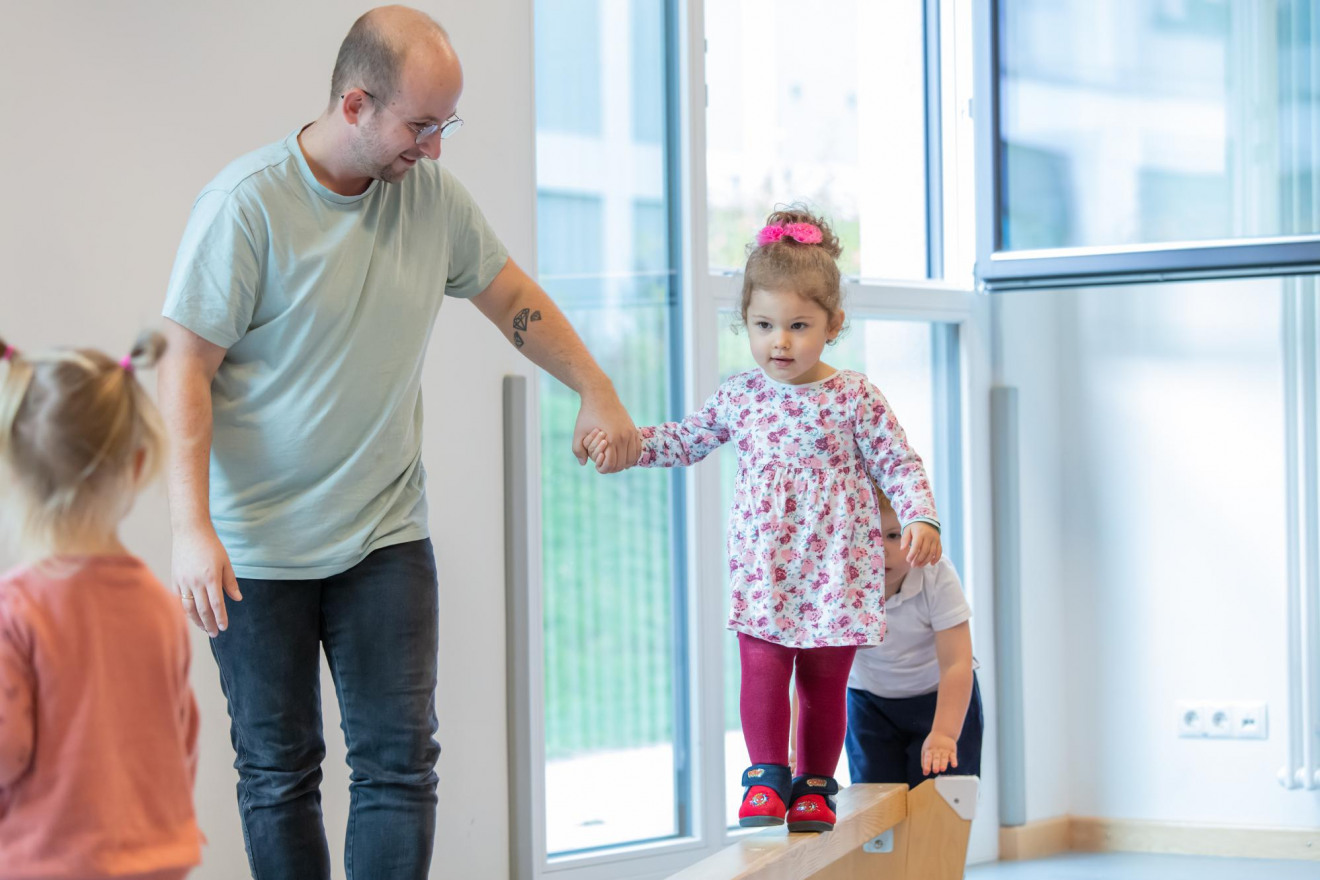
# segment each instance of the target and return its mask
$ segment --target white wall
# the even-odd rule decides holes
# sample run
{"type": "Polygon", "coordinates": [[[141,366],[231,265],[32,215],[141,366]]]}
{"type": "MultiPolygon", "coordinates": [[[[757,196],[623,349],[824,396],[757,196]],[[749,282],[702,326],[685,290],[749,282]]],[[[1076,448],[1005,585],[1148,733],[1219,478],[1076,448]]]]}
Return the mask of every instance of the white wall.
{"type": "Polygon", "coordinates": [[[1057,411],[1062,401],[1059,371],[1061,357],[1058,331],[1060,297],[1035,293],[994,297],[996,384],[1018,385],[1021,542],[1020,551],[1024,716],[1028,821],[1064,813],[1067,805],[1066,748],[1060,728],[1068,699],[1067,666],[1058,659],[1066,655],[1067,636],[1060,624],[1064,616],[1060,569],[1064,556],[1059,545],[1062,534],[1056,519],[1061,497],[1061,445],[1057,411]]]}
{"type": "MultiPolygon", "coordinates": [[[[0,37],[0,81],[7,84],[0,162],[5,171],[5,206],[0,215],[0,333],[22,348],[75,344],[124,351],[140,328],[156,322],[178,240],[197,190],[231,158],[279,138],[319,114],[328,96],[329,76],[339,41],[366,4],[329,0],[309,6],[280,0],[244,0],[207,4],[136,0],[112,3],[68,0],[62,3],[6,3],[0,37]]],[[[432,526],[441,575],[439,720],[441,821],[432,876],[501,878],[508,872],[504,681],[501,375],[529,367],[468,304],[453,301],[442,310],[425,378],[432,526]]],[[[459,108],[467,123],[441,159],[461,175],[520,264],[533,266],[535,201],[530,0],[433,0],[420,6],[448,27],[464,64],[467,87],[459,108]]],[[[197,634],[193,680],[203,711],[203,761],[196,792],[200,821],[210,840],[198,878],[247,876],[237,815],[227,715],[204,634],[197,634]]],[[[347,774],[334,699],[326,706],[327,751],[324,805],[337,873],[347,812],[347,774]]],[[[168,522],[161,492],[146,496],[126,527],[126,540],[164,580],[169,570],[168,522]]]]}
{"type": "Polygon", "coordinates": [[[1028,821],[1064,814],[1220,824],[1313,827],[1320,825],[1320,794],[1283,790],[1274,779],[1286,756],[1285,566],[1281,298],[1277,279],[1001,295],[994,298],[1002,338],[999,381],[1020,387],[1024,644],[1028,821]],[[1177,739],[1174,703],[1178,700],[1268,700],[1272,732],[1265,741],[1177,739]]]}

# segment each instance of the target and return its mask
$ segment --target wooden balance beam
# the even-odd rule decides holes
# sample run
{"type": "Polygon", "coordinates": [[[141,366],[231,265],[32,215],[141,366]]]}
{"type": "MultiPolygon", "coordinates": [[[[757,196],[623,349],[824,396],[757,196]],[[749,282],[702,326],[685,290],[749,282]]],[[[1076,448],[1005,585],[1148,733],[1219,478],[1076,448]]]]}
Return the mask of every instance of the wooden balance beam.
{"type": "Polygon", "coordinates": [[[671,876],[670,880],[897,880],[962,880],[972,819],[974,815],[979,779],[968,776],[948,776],[926,781],[911,791],[906,785],[860,784],[846,787],[837,795],[837,824],[833,832],[788,834],[784,825],[746,836],[718,853],[671,876]]]}

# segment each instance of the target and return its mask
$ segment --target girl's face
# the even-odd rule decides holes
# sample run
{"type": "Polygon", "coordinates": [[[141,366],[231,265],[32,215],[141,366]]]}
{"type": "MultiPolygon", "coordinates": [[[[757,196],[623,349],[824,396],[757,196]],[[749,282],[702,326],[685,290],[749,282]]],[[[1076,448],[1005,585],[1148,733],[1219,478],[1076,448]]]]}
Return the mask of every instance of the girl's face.
{"type": "Polygon", "coordinates": [[[792,291],[774,291],[758,288],[752,290],[747,309],[746,322],[752,353],[757,363],[771,379],[788,384],[804,384],[824,378],[833,370],[819,360],[825,345],[837,336],[843,324],[843,313],[839,312],[833,319],[819,304],[792,291]]]}

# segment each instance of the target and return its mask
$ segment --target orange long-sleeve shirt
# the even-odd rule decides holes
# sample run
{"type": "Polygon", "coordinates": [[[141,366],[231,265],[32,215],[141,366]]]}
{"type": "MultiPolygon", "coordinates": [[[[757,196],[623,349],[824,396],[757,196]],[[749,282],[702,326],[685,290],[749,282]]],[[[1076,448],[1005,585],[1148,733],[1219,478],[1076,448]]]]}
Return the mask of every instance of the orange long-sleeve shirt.
{"type": "Polygon", "coordinates": [[[200,861],[200,839],[192,799],[197,764],[198,710],[189,682],[190,645],[178,601],[136,557],[62,557],[0,576],[0,879],[114,877],[192,866],[200,861]]]}

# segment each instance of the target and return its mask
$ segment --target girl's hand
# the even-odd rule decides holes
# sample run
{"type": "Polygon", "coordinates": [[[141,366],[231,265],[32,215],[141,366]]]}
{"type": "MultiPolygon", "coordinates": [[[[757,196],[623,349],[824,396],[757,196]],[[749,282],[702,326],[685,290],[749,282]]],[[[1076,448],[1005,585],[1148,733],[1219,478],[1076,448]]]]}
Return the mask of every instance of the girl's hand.
{"type": "Polygon", "coordinates": [[[942,546],[939,531],[928,523],[919,521],[910,524],[904,529],[900,546],[900,550],[907,550],[907,562],[914,567],[929,565],[939,561],[942,555],[942,546]]]}
{"type": "Polygon", "coordinates": [[[604,469],[607,451],[609,447],[608,438],[604,431],[598,428],[588,433],[584,438],[583,443],[589,457],[594,463],[598,472],[604,469]]]}
{"type": "Polygon", "coordinates": [[[611,387],[607,387],[603,390],[587,391],[583,393],[574,432],[573,451],[579,462],[583,465],[590,456],[585,445],[586,434],[592,429],[601,431],[610,442],[601,453],[603,457],[595,461],[599,473],[616,473],[634,465],[641,455],[641,441],[639,432],[611,387]]]}
{"type": "Polygon", "coordinates": [[[922,765],[923,775],[937,774],[946,772],[950,767],[954,768],[958,767],[956,745],[956,740],[943,734],[932,731],[925,740],[922,747],[922,765]]]}
{"type": "Polygon", "coordinates": [[[597,428],[588,433],[583,440],[583,445],[589,457],[594,463],[598,472],[605,473],[614,473],[634,467],[640,458],[641,437],[639,431],[637,436],[636,451],[630,458],[627,452],[619,452],[616,446],[616,461],[613,469],[608,469],[609,458],[608,454],[611,448],[608,436],[602,429],[597,428]]]}

